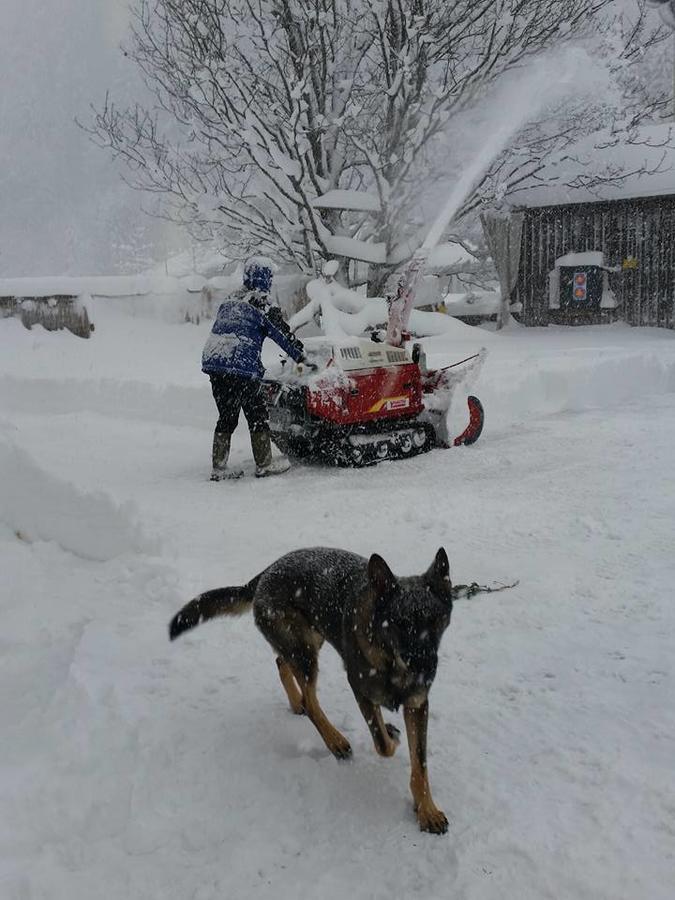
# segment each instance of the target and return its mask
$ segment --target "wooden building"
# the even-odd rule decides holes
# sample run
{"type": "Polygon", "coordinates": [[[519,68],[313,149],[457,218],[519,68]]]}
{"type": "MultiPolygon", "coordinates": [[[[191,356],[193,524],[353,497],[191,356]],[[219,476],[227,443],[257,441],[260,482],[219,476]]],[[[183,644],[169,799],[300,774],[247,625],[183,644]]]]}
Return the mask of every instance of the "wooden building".
{"type": "Polygon", "coordinates": [[[585,324],[622,320],[632,325],[675,328],[675,153],[663,145],[663,126],[656,126],[658,140],[630,148],[631,157],[627,162],[628,170],[636,173],[621,182],[599,188],[592,192],[582,189],[538,188],[522,194],[517,210],[522,223],[518,273],[511,299],[520,310],[518,318],[526,325],[585,324]],[[583,255],[600,255],[604,290],[602,303],[581,305],[564,301],[556,268],[583,255]]]}
{"type": "Polygon", "coordinates": [[[620,200],[535,207],[523,210],[524,214],[516,300],[521,304],[520,320],[527,325],[545,325],[551,323],[586,324],[621,319],[632,325],[646,325],[675,328],[675,185],[673,194],[620,200]],[[588,251],[602,252],[609,290],[616,299],[616,306],[599,306],[579,311],[570,305],[556,307],[551,301],[551,279],[557,260],[569,254],[579,254],[588,251]]]}

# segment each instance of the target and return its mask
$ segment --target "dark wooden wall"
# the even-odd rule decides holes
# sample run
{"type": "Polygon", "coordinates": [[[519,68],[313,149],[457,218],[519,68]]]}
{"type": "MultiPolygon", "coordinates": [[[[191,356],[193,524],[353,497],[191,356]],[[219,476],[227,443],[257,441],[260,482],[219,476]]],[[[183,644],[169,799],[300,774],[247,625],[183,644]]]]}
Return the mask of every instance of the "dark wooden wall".
{"type": "Polygon", "coordinates": [[[648,325],[675,328],[674,304],[675,292],[675,194],[670,196],[525,209],[518,288],[518,298],[522,304],[521,322],[530,325],[544,325],[556,322],[599,322],[619,318],[633,325],[648,325]],[[626,268],[609,276],[610,284],[620,305],[615,314],[605,311],[571,317],[565,310],[549,310],[548,274],[553,268],[556,259],[568,253],[598,250],[603,252],[605,265],[621,267],[629,257],[637,260],[636,268],[626,268]]]}

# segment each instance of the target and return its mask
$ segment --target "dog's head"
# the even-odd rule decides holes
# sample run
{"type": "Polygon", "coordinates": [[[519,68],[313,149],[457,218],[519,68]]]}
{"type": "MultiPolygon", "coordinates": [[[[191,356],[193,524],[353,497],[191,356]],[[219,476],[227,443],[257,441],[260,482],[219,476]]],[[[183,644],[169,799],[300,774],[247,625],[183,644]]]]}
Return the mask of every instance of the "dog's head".
{"type": "Polygon", "coordinates": [[[440,548],[428,570],[421,576],[397,578],[382,557],[373,553],[368,564],[368,577],[373,600],[373,642],[385,649],[393,660],[392,681],[400,692],[402,702],[409,706],[419,705],[425,700],[436,673],[440,640],[450,622],[452,609],[452,588],[450,579],[448,558],[445,550],[440,548]]]}

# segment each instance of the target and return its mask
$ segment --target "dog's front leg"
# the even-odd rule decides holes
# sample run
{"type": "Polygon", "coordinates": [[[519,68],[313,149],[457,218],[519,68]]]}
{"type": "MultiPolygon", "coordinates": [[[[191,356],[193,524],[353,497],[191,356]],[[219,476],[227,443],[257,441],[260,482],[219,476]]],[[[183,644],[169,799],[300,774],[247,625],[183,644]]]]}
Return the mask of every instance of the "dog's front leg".
{"type": "Polygon", "coordinates": [[[432,799],[427,770],[426,752],[427,746],[428,700],[418,707],[404,707],[404,715],[411,762],[411,777],[410,784],[416,815],[421,830],[439,834],[447,832],[448,821],[443,812],[436,807],[432,799]]]}
{"type": "Polygon", "coordinates": [[[380,707],[374,704],[369,700],[357,695],[356,699],[372,735],[376,752],[383,757],[389,757],[393,756],[399,744],[399,731],[395,726],[384,722],[380,707]]]}

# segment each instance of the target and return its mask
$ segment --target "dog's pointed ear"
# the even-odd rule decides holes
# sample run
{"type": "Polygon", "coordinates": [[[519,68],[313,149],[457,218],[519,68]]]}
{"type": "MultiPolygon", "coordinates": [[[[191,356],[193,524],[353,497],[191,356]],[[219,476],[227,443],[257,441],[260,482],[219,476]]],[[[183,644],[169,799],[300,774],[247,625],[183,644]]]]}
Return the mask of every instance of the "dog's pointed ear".
{"type": "Polygon", "coordinates": [[[425,578],[428,583],[436,594],[441,597],[446,596],[450,599],[452,589],[450,577],[449,562],[445,549],[442,546],[438,551],[432,564],[425,574],[425,578]]]}
{"type": "Polygon", "coordinates": [[[396,578],[383,558],[377,554],[372,554],[368,563],[368,579],[371,586],[377,599],[386,598],[399,585],[396,578]]]}

